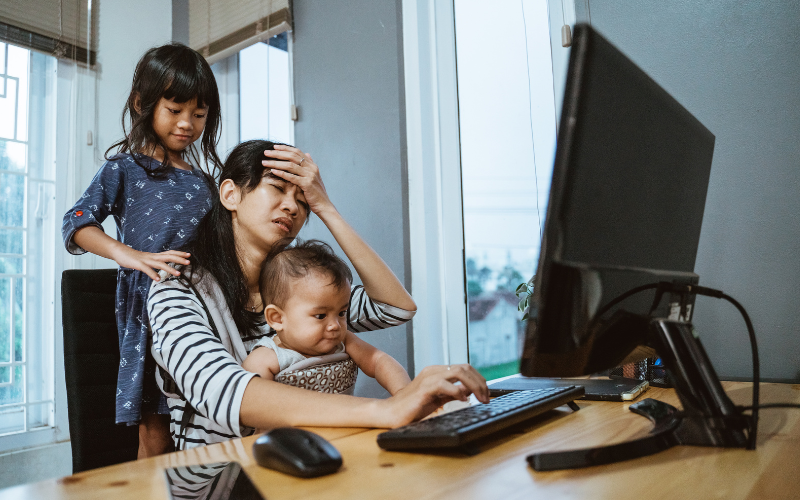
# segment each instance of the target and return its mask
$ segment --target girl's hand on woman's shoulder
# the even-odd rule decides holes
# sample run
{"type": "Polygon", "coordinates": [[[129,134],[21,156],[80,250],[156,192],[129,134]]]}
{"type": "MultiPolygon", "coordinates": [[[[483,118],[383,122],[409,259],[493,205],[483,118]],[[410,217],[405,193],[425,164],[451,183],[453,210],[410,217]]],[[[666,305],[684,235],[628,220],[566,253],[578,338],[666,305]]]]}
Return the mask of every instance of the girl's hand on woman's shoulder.
{"type": "Polygon", "coordinates": [[[121,267],[139,270],[147,275],[155,281],[161,281],[157,273],[162,270],[176,276],[181,275],[179,271],[168,265],[168,263],[173,263],[187,265],[191,262],[188,259],[190,253],[175,250],[171,250],[159,253],[149,253],[136,250],[127,246],[119,248],[115,253],[114,259],[121,267]]]}
{"type": "Polygon", "coordinates": [[[428,415],[449,401],[458,400],[466,401],[472,393],[481,403],[489,403],[489,393],[486,381],[473,367],[467,364],[447,366],[429,366],[425,368],[416,376],[412,382],[399,391],[392,397],[379,402],[385,411],[381,413],[383,427],[396,428],[420,419],[428,415]]]}
{"type": "Polygon", "coordinates": [[[273,174],[300,187],[312,212],[317,214],[332,207],[332,205],[320,175],[318,166],[314,162],[310,154],[305,153],[295,147],[276,144],[274,150],[265,150],[264,154],[268,159],[261,162],[264,166],[271,169],[273,174]]]}

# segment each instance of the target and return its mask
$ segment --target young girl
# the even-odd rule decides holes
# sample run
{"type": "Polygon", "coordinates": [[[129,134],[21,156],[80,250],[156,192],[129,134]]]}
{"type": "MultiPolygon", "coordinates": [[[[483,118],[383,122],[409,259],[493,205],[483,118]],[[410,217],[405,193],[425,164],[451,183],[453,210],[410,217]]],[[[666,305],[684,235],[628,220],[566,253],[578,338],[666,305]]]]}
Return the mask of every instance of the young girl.
{"type": "Polygon", "coordinates": [[[179,275],[168,263],[188,264],[189,253],[177,251],[192,237],[199,222],[209,209],[216,190],[211,176],[196,168],[199,160],[193,143],[202,137],[201,146],[204,161],[214,172],[221,164],[215,149],[220,117],[220,103],[215,79],[209,65],[199,53],[181,44],[172,44],[147,50],[135,69],[131,91],[122,114],[124,138],[106,151],[106,160],[81,198],[63,217],[62,234],[67,251],[77,255],[89,252],[114,260],[119,264],[116,311],[121,356],[116,397],[116,420],[118,424],[139,425],[139,459],[169,451],[172,443],[169,433],[169,409],[155,382],[155,364],[149,350],[150,339],[149,326],[145,304],[152,280],[159,280],[158,271],[162,270],[179,275]],[[105,234],[100,223],[110,215],[114,217],[117,228],[117,241],[105,234]],[[130,131],[126,127],[126,114],[130,114],[130,131]],[[111,149],[117,149],[117,154],[108,158],[111,149]]]}

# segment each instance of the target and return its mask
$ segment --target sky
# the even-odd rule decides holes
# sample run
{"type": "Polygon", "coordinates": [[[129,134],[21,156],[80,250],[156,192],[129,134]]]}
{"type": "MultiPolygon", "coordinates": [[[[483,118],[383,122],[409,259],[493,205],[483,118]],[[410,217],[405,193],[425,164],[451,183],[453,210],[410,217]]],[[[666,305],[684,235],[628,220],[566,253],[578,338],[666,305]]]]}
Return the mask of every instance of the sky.
{"type": "Polygon", "coordinates": [[[473,0],[456,0],[455,5],[459,103],[466,254],[468,258],[474,258],[480,267],[486,266],[498,270],[509,263],[526,276],[534,272],[539,251],[541,229],[544,223],[555,151],[556,123],[547,0],[499,0],[488,10],[485,2],[473,0]]]}

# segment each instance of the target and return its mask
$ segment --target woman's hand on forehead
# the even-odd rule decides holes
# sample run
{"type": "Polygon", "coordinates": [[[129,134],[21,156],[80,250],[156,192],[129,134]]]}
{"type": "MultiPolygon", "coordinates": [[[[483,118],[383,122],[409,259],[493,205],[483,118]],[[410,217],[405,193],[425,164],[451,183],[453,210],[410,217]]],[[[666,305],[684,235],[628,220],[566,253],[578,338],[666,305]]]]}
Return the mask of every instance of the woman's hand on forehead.
{"type": "Polygon", "coordinates": [[[262,161],[263,166],[270,169],[270,173],[281,179],[296,185],[302,190],[311,211],[317,214],[333,207],[321,178],[318,167],[314,162],[310,154],[304,153],[299,149],[291,146],[275,144],[275,150],[265,150],[264,154],[268,159],[262,161]]]}

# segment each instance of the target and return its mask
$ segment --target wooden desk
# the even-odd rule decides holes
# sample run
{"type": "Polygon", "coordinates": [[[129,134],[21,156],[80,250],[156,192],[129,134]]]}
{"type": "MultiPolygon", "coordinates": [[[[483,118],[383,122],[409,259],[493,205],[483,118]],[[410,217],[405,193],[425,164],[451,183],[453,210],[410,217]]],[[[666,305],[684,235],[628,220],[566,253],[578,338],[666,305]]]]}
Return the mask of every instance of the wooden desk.
{"type": "MultiPolygon", "coordinates": [[[[259,467],[252,459],[251,448],[256,436],[82,473],[69,477],[1,490],[0,499],[89,499],[138,500],[167,498],[163,468],[232,460],[240,462],[267,500],[300,499],[494,499],[611,498],[615,500],[648,498],[687,499],[800,499],[800,411],[786,409],[762,410],[757,451],[679,446],[656,455],[611,465],[570,471],[536,472],[528,467],[524,457],[533,451],[568,449],[619,442],[646,435],[651,426],[647,420],[628,411],[625,403],[579,401],[582,409],[574,414],[566,408],[551,411],[522,430],[485,441],[482,453],[473,457],[452,453],[422,454],[387,452],[377,448],[376,437],[381,430],[313,428],[335,445],[343,455],[344,467],[338,474],[305,481],[259,467]]],[[[800,402],[800,385],[762,384],[762,402],[800,402]]],[[[750,404],[750,383],[724,383],[729,394],[736,404],[750,404]]],[[[644,395],[678,405],[674,391],[654,388],[644,395]]]]}

